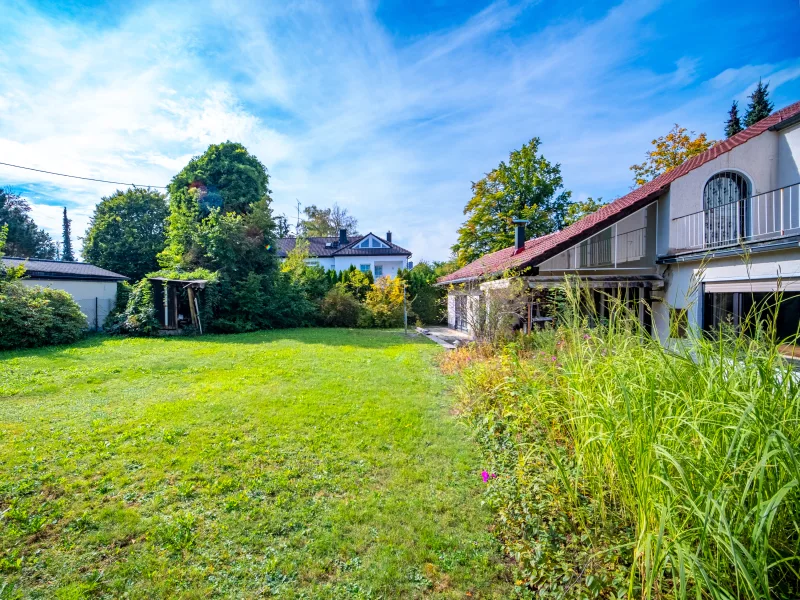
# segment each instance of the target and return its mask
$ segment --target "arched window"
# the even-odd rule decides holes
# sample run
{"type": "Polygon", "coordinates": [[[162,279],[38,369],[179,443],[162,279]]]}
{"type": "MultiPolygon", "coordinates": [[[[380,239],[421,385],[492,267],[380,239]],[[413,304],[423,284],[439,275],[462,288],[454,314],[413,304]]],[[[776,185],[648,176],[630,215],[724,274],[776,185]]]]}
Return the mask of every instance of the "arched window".
{"type": "Polygon", "coordinates": [[[749,199],[751,191],[750,183],[746,177],[739,173],[731,171],[726,171],[715,174],[707,181],[703,193],[703,206],[705,213],[705,243],[706,247],[722,246],[737,243],[743,238],[749,235],[749,199]]]}
{"type": "Polygon", "coordinates": [[[750,188],[749,181],[742,175],[735,172],[728,171],[715,174],[705,185],[703,196],[703,205],[704,209],[716,208],[725,205],[747,199],[750,195],[750,188]]]}

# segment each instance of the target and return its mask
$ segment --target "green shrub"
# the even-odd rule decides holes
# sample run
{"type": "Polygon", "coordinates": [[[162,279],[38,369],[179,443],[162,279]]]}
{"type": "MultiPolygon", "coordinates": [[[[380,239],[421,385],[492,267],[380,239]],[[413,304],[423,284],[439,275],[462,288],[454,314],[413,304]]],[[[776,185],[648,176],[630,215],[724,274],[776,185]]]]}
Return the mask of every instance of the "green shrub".
{"type": "Polygon", "coordinates": [[[792,367],[779,355],[768,326],[752,339],[722,331],[715,340],[702,338],[667,350],[639,329],[636,319],[618,307],[610,325],[591,329],[577,319],[507,346],[504,351],[486,358],[475,350],[457,350],[445,360],[464,366],[460,386],[461,404],[485,451],[488,502],[497,515],[495,533],[515,563],[521,592],[537,598],[800,598],[800,386],[792,367]]]}
{"type": "Polygon", "coordinates": [[[357,299],[352,294],[337,286],[330,290],[322,301],[320,309],[322,321],[325,325],[333,327],[356,327],[359,322],[359,317],[363,309],[357,299]]]}
{"type": "Polygon", "coordinates": [[[41,288],[39,293],[48,304],[51,314],[50,324],[46,334],[48,344],[69,344],[81,338],[87,330],[87,317],[81,311],[80,307],[74,300],[70,294],[65,291],[51,288],[41,288]]]}
{"type": "MultiPolygon", "coordinates": [[[[387,328],[388,327],[401,327],[404,323],[404,301],[403,288],[404,282],[400,278],[385,276],[378,279],[367,293],[365,303],[366,312],[361,321],[362,326],[387,328]]],[[[409,314],[409,319],[413,319],[413,315],[409,314]]]]}
{"type": "Polygon", "coordinates": [[[107,319],[105,326],[107,332],[114,334],[124,334],[148,336],[157,334],[160,328],[156,315],[152,285],[149,280],[143,279],[130,288],[127,305],[125,310],[112,318],[107,319]]]}
{"type": "Polygon", "coordinates": [[[87,320],[78,305],[68,293],[61,290],[39,287],[27,287],[18,281],[0,282],[0,349],[7,349],[42,346],[52,344],[67,344],[75,342],[83,336],[87,329],[87,320]]]}

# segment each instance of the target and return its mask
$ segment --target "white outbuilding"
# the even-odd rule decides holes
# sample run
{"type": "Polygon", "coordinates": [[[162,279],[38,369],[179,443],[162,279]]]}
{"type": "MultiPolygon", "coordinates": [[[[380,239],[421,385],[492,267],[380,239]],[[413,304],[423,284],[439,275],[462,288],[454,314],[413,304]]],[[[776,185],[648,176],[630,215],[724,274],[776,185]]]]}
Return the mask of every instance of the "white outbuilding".
{"type": "Polygon", "coordinates": [[[117,291],[117,283],[129,279],[125,276],[87,263],[10,257],[2,257],[2,262],[5,267],[25,266],[25,275],[21,281],[22,285],[47,287],[63,290],[71,294],[87,318],[89,328],[96,330],[101,328],[106,317],[113,308],[117,291]]]}

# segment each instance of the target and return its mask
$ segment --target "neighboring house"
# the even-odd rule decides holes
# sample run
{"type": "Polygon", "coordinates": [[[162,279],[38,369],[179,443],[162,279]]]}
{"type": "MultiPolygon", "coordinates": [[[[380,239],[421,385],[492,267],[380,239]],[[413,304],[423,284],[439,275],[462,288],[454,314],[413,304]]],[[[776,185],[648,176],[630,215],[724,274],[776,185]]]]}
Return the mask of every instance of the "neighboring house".
{"type": "Polygon", "coordinates": [[[117,283],[126,280],[127,277],[87,263],[8,257],[2,257],[1,261],[5,267],[17,267],[21,265],[25,267],[24,278],[20,280],[23,285],[48,287],[63,290],[71,294],[85,315],[90,329],[100,329],[106,317],[112,309],[116,299],[117,283]]]}
{"type": "MultiPolygon", "coordinates": [[[[395,276],[399,269],[409,269],[411,252],[392,243],[392,234],[388,231],[385,239],[370,233],[365,235],[347,236],[346,230],[341,229],[339,237],[312,237],[306,238],[309,243],[310,264],[318,265],[327,270],[333,269],[338,273],[353,266],[364,272],[371,272],[376,279],[382,276],[395,276]]],[[[297,238],[279,238],[277,242],[277,255],[284,260],[289,252],[295,248],[297,238]]]]}
{"type": "MultiPolygon", "coordinates": [[[[787,337],[798,332],[800,317],[800,101],[775,113],[559,232],[526,242],[523,228],[519,228],[516,245],[490,254],[439,280],[439,284],[452,286],[448,298],[448,324],[455,329],[469,330],[470,317],[487,291],[503,282],[497,280],[507,269],[519,270],[530,287],[550,287],[562,284],[565,274],[577,274],[584,285],[610,293],[624,288],[630,302],[638,306],[641,322],[666,342],[672,331],[683,337],[688,327],[714,329],[725,320],[737,326],[754,302],[765,300],[778,289],[785,292],[778,319],[778,333],[787,337]]],[[[593,295],[598,313],[603,314],[605,293],[593,295]]]]}

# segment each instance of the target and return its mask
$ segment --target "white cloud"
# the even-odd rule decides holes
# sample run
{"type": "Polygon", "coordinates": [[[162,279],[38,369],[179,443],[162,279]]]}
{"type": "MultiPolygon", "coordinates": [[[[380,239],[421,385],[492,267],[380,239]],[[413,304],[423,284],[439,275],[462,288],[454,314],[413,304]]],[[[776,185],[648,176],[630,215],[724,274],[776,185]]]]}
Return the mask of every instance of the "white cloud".
{"type": "MultiPolygon", "coordinates": [[[[653,2],[627,1],[594,20],[566,19],[528,33],[507,34],[522,17],[537,20],[549,7],[540,4],[496,2],[460,24],[406,41],[392,35],[376,17],[372,3],[345,5],[310,1],[277,5],[254,0],[234,3],[218,0],[176,4],[158,1],[129,10],[116,25],[100,28],[85,22],[51,18],[21,4],[10,7],[5,16],[9,36],[0,49],[0,161],[101,178],[163,186],[194,155],[225,139],[241,141],[269,168],[277,211],[295,216],[295,198],[306,204],[339,202],[359,218],[362,230],[394,231],[394,239],[414,252],[416,260],[446,258],[473,182],[534,135],[541,136],[546,157],[562,164],[566,185],[578,196],[610,197],[628,190],[628,165],[639,161],[649,141],[676,121],[692,129],[716,131],[729,99],[742,97],[758,75],[769,76],[773,90],[800,78],[800,59],[753,66],[737,62],[704,82],[700,59],[677,54],[671,68],[655,70],[639,59],[652,41],[652,32],[641,24],[660,9],[653,2]]],[[[68,203],[77,234],[83,232],[95,201],[119,187],[0,168],[0,182],[31,189],[35,218],[59,235],[61,202],[68,203]]]]}

